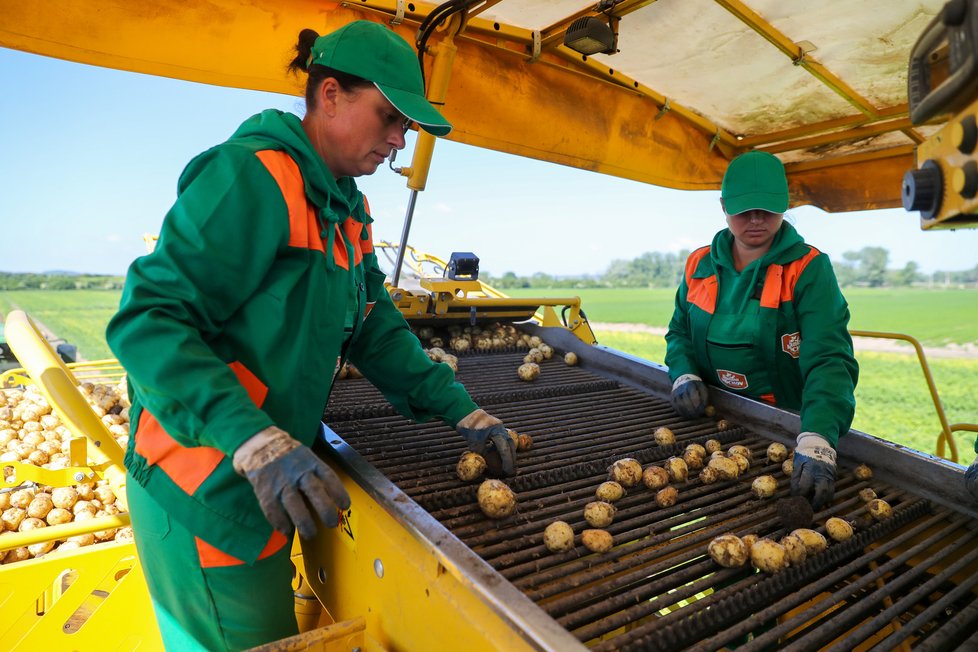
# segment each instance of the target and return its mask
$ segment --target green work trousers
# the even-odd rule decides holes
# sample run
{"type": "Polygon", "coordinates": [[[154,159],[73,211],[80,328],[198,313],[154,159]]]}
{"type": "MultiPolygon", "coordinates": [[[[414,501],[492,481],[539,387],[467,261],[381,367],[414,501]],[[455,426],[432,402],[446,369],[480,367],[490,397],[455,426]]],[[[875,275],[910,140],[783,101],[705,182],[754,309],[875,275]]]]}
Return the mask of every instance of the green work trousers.
{"type": "Polygon", "coordinates": [[[181,526],[144,488],[130,478],[126,489],[139,560],[146,578],[164,645],[169,652],[191,650],[241,650],[298,634],[291,583],[293,571],[289,545],[249,566],[244,564],[203,568],[194,535],[181,526]]]}

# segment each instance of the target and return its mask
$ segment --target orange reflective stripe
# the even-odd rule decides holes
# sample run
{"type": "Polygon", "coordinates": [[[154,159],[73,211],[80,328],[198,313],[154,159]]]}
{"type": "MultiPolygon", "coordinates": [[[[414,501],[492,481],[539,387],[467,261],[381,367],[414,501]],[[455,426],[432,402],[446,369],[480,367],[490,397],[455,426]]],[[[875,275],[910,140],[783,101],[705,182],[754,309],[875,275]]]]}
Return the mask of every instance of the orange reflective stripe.
{"type": "MultiPolygon", "coordinates": [[[[152,414],[145,407],[141,413],[136,434],[135,451],[146,459],[148,465],[156,465],[178,486],[189,495],[193,494],[210,475],[226,456],[216,448],[205,446],[185,447],[170,436],[152,414]]],[[[259,407],[263,404],[269,389],[240,362],[231,362],[229,366],[247,392],[250,399],[259,407]]]]}
{"type": "Polygon", "coordinates": [[[346,247],[343,238],[341,229],[339,224],[334,224],[334,231],[333,255],[336,265],[344,269],[349,270],[349,260],[346,247]]]}
{"type": "Polygon", "coordinates": [[[801,275],[808,265],[821,252],[811,246],[809,252],[802,257],[791,262],[784,266],[776,265],[769,266],[766,275],[760,303],[760,307],[777,309],[784,302],[792,301],[796,284],[801,275]]]}
{"type": "Polygon", "coordinates": [[[773,393],[768,393],[759,396],[758,398],[763,401],[772,405],[776,405],[775,397],[773,393]]]}
{"type": "Polygon", "coordinates": [[[354,252],[354,265],[359,265],[362,261],[363,256],[361,235],[363,230],[364,224],[355,220],[350,216],[343,222],[343,230],[348,240],[351,244],[354,252]]]}
{"type": "Polygon", "coordinates": [[[178,486],[189,495],[194,493],[225,457],[221,451],[215,448],[203,446],[197,447],[184,447],[169,435],[150,412],[144,408],[139,420],[136,436],[136,452],[145,457],[149,465],[157,465],[178,486]]]}
{"type": "Polygon", "coordinates": [[[716,303],[718,289],[718,285],[716,275],[703,279],[693,279],[689,284],[687,296],[687,301],[697,306],[709,314],[713,314],[716,303]]]}
{"type": "Polygon", "coordinates": [[[760,306],[766,308],[778,308],[781,300],[782,288],[781,282],[784,268],[781,265],[773,264],[768,267],[765,277],[765,280],[760,301],[760,306]]]}
{"type": "MultiPolygon", "coordinates": [[[[200,568],[207,568],[243,565],[243,561],[225,552],[195,536],[194,538],[198,553],[200,568]]],[[[288,541],[287,537],[277,530],[273,530],[271,536],[257,559],[261,560],[278,552],[288,541]]]]}
{"type": "Polygon", "coordinates": [[[685,278],[688,286],[701,260],[710,253],[710,246],[704,246],[692,252],[687,259],[685,267],[685,278]]]}
{"type": "Polygon", "coordinates": [[[287,206],[290,228],[289,246],[326,252],[324,246],[314,208],[305,198],[304,184],[298,164],[284,151],[264,150],[256,154],[278,185],[287,206]]]}
{"type": "Polygon", "coordinates": [[[368,254],[373,253],[374,249],[372,242],[372,224],[366,224],[367,238],[366,240],[360,240],[360,247],[364,255],[368,254]]]}

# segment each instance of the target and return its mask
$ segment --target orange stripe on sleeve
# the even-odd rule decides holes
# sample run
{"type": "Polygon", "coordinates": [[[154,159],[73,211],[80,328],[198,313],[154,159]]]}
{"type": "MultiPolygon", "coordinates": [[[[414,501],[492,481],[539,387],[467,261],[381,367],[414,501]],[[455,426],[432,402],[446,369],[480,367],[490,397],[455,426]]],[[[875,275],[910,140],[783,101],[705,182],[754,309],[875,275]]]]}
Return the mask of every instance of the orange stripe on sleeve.
{"type": "Polygon", "coordinates": [[[784,269],[781,265],[771,264],[767,269],[760,302],[760,306],[764,308],[771,308],[775,309],[779,307],[782,293],[782,278],[784,269]]]}
{"type": "Polygon", "coordinates": [[[809,252],[804,256],[792,262],[785,266],[785,270],[781,285],[781,301],[785,302],[793,300],[795,285],[803,272],[811,261],[821,253],[815,247],[811,247],[809,252]]]}
{"type": "Polygon", "coordinates": [[[273,150],[264,150],[256,154],[278,185],[287,206],[290,226],[289,246],[316,250],[326,253],[324,247],[314,209],[306,200],[302,176],[297,164],[286,152],[273,150]]]}

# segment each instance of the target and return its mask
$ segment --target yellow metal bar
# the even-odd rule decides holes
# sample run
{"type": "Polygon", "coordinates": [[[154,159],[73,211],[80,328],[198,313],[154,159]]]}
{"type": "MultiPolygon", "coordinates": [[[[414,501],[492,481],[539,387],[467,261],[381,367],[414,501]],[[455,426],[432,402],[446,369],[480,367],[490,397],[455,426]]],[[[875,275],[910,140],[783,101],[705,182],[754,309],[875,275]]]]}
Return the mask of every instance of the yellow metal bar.
{"type": "Polygon", "coordinates": [[[49,541],[55,541],[79,535],[124,527],[130,525],[130,518],[128,513],[120,513],[120,514],[95,517],[86,520],[55,525],[22,532],[7,532],[0,539],[0,551],[12,549],[49,541]]]}
{"type": "Polygon", "coordinates": [[[0,488],[10,488],[17,487],[27,482],[34,482],[38,484],[56,487],[65,487],[87,481],[99,479],[99,475],[88,466],[72,466],[60,469],[48,469],[24,462],[4,462],[2,467],[11,470],[0,477],[0,488]]]}
{"type": "Polygon", "coordinates": [[[953,429],[949,424],[924,352],[922,346],[916,338],[905,334],[885,332],[850,330],[850,334],[855,337],[862,337],[898,340],[910,343],[914,348],[922,369],[926,383],[942,429],[937,441],[936,454],[940,457],[945,457],[944,452],[945,444],[950,449],[949,458],[952,462],[958,462],[958,454],[955,442],[951,434],[954,430],[966,430],[978,433],[978,425],[968,424],[955,424],[953,429]]]}
{"type": "Polygon", "coordinates": [[[22,311],[13,311],[7,317],[5,323],[5,336],[13,352],[50,403],[57,411],[62,421],[75,435],[88,438],[93,444],[87,448],[92,467],[102,470],[118,499],[126,506],[124,453],[105,425],[92,409],[78,388],[78,382],[26,314],[22,311]]]}

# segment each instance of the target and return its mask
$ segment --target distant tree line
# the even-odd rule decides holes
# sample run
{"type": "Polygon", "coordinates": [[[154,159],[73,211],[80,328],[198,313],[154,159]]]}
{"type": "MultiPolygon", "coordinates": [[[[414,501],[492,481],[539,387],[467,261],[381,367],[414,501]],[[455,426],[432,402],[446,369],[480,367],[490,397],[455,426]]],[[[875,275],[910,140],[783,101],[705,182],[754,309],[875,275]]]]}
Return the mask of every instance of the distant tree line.
{"type": "MultiPolygon", "coordinates": [[[[689,251],[684,250],[677,253],[647,252],[631,260],[613,260],[604,273],[595,275],[556,277],[539,272],[529,276],[518,276],[511,271],[497,277],[488,273],[481,275],[485,281],[501,290],[516,288],[676,287],[680,281],[689,251]]],[[[912,260],[899,269],[889,269],[889,251],[881,247],[865,247],[858,251],[845,252],[840,260],[833,260],[833,266],[840,285],[844,287],[902,287],[926,285],[978,287],[978,265],[968,270],[947,272],[941,271],[928,275],[921,272],[917,263],[912,260]]]]}
{"type": "Polygon", "coordinates": [[[120,276],[84,274],[77,274],[68,272],[22,273],[0,272],[0,290],[6,291],[17,290],[119,290],[123,288],[124,277],[120,276]]]}

